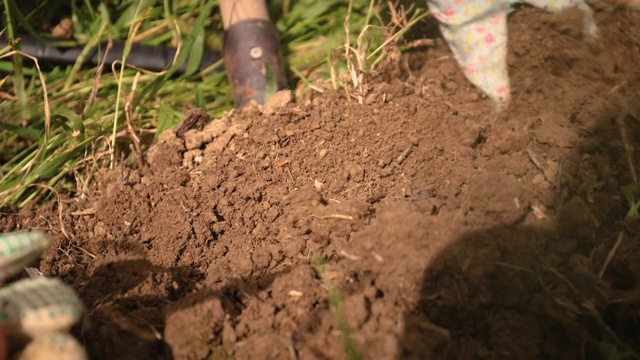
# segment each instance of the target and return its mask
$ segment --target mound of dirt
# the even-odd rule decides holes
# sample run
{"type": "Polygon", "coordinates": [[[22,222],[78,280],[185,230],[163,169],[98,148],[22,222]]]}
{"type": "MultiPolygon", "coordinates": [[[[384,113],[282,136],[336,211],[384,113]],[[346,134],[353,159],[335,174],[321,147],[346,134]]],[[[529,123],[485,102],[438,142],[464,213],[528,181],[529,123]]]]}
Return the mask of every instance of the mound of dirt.
{"type": "Polygon", "coordinates": [[[603,36],[600,41],[584,42],[580,13],[549,14],[533,9],[521,9],[510,20],[509,60],[514,102],[507,112],[495,114],[487,100],[465,80],[444,44],[408,56],[387,74],[388,81],[371,82],[363,106],[338,94],[324,93],[303,104],[288,103],[268,111],[250,106],[211,123],[202,132],[188,131],[181,138],[168,130],[148,153],[148,169],[99,171],[92,192],[40,208],[5,214],[0,221],[2,232],[37,228],[48,232],[56,243],[39,264],[41,271],[74,285],[87,307],[87,316],[75,329],[94,359],[345,359],[352,350],[375,359],[472,358],[603,358],[640,353],[640,249],[637,245],[640,226],[624,194],[637,194],[635,145],[640,139],[640,13],[611,8],[595,14],[603,36]]]}

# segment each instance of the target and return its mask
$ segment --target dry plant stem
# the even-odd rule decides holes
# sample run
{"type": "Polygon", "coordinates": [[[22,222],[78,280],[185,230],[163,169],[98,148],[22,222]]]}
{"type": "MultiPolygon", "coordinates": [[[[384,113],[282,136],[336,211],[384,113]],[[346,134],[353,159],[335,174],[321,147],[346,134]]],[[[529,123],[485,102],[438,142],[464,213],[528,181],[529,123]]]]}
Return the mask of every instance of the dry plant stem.
{"type": "Polygon", "coordinates": [[[96,255],[81,247],[76,245],[71,245],[75,248],[81,251],[87,255],[88,256],[95,260],[97,257],[96,255]]]}
{"type": "Polygon", "coordinates": [[[401,165],[407,158],[411,153],[413,150],[414,146],[412,143],[410,146],[405,149],[401,155],[396,159],[396,163],[397,165],[401,165]]]}
{"type": "Polygon", "coordinates": [[[517,270],[526,272],[531,274],[535,276],[535,277],[539,277],[538,276],[533,270],[523,267],[510,264],[498,261],[495,261],[494,264],[505,267],[517,270]]]}
{"type": "Polygon", "coordinates": [[[431,13],[426,12],[415,19],[408,23],[398,31],[394,34],[375,50],[367,56],[367,60],[372,57],[387,46],[389,43],[399,40],[397,39],[401,36],[418,22],[427,17],[431,13]]]}
{"type": "Polygon", "coordinates": [[[125,170],[124,157],[124,153],[121,152],[120,155],[121,159],[120,160],[120,180],[121,184],[125,185],[129,183],[128,179],[129,177],[129,172],[125,170]]]}
{"type": "Polygon", "coordinates": [[[549,268],[548,271],[549,271],[563,281],[572,291],[573,292],[578,295],[581,295],[580,291],[562,274],[557,270],[554,268],[549,268]]]}
{"type": "Polygon", "coordinates": [[[30,186],[45,188],[56,194],[58,209],[58,218],[60,226],[60,229],[63,234],[67,240],[70,240],[70,237],[66,230],[66,228],[63,221],[63,209],[62,200],[60,195],[58,191],[57,191],[52,187],[48,185],[44,184],[34,184],[30,186]]]}
{"type": "MultiPolygon", "coordinates": [[[[350,42],[350,32],[349,25],[350,17],[352,12],[353,4],[353,0],[350,0],[347,13],[345,17],[344,23],[345,35],[345,42],[344,46],[345,52],[345,59],[347,63],[347,67],[355,90],[357,91],[360,85],[359,82],[359,77],[356,69],[351,61],[351,56],[350,56],[352,49],[350,42]]],[[[361,94],[357,95],[358,101],[361,105],[363,102],[363,98],[361,94]]],[[[348,95],[346,99],[350,99],[349,93],[348,95]]],[[[347,89],[349,87],[344,87],[347,89]]]]}
{"type": "MultiPolygon", "coordinates": [[[[133,17],[135,20],[129,30],[128,36],[123,53],[123,57],[120,66],[119,76],[113,76],[117,79],[118,90],[116,96],[116,102],[115,106],[111,142],[111,146],[113,150],[110,159],[110,168],[113,168],[115,160],[115,150],[117,129],[118,125],[119,109],[122,96],[122,89],[126,64],[126,59],[132,45],[132,40],[142,23],[147,13],[153,9],[149,7],[144,14],[138,18],[138,14],[140,10],[140,6],[143,2],[139,2],[133,17]]],[[[115,75],[117,74],[115,67],[118,63],[116,60],[112,65],[112,71],[115,75]]]]}
{"type": "Polygon", "coordinates": [[[558,194],[560,193],[562,184],[563,166],[564,161],[564,157],[560,156],[558,160],[556,176],[555,180],[556,182],[556,190],[558,194]]]}
{"type": "MultiPolygon", "coordinates": [[[[371,66],[367,67],[366,62],[374,58],[375,55],[381,52],[391,44],[395,42],[409,29],[419,21],[425,18],[430,13],[426,12],[410,22],[406,22],[406,12],[402,10],[402,15],[399,15],[394,4],[387,2],[391,9],[393,22],[402,27],[390,36],[377,48],[369,54],[364,45],[364,38],[368,30],[372,28],[379,29],[382,27],[368,24],[374,2],[372,0],[370,4],[365,25],[358,36],[355,49],[351,44],[350,39],[349,21],[354,1],[350,0],[348,10],[344,22],[344,26],[346,38],[344,46],[345,58],[356,98],[359,104],[363,104],[364,97],[363,74],[374,69],[378,63],[382,60],[383,56],[379,55],[373,62],[371,66]],[[352,56],[356,58],[356,64],[352,60],[352,56]]],[[[347,98],[350,99],[351,95],[348,86],[344,86],[347,93],[347,98]]],[[[332,67],[332,80],[334,87],[336,86],[332,67]]]]}
{"type": "MultiPolygon", "coordinates": [[[[608,336],[612,339],[617,347],[621,348],[624,353],[637,355],[634,350],[628,347],[625,343],[607,324],[603,319],[596,308],[593,303],[589,302],[584,302],[580,305],[587,310],[587,312],[597,323],[599,328],[605,331],[608,336]]],[[[626,359],[628,358],[631,359],[638,357],[622,357],[626,359]]]]}
{"type": "Polygon", "coordinates": [[[91,167],[87,172],[88,174],[83,184],[81,191],[81,199],[86,199],[88,187],[92,180],[95,172],[97,168],[102,167],[98,163],[99,159],[106,157],[110,154],[111,150],[103,151],[97,151],[95,150],[97,142],[103,141],[106,147],[109,148],[110,144],[109,139],[104,135],[99,137],[92,143],[91,148],[91,155],[88,155],[77,163],[80,164],[91,162],[91,167]]]}
{"type": "Polygon", "coordinates": [[[290,358],[293,360],[297,360],[299,359],[295,348],[295,344],[294,342],[291,334],[290,333],[287,337],[286,342],[288,349],[290,358]]]}
{"type": "Polygon", "coordinates": [[[82,216],[93,215],[97,212],[96,211],[95,207],[91,207],[89,208],[84,210],[76,211],[70,213],[71,216],[82,216]]]}
{"type": "Polygon", "coordinates": [[[96,75],[93,80],[91,92],[89,98],[85,107],[81,115],[83,118],[89,110],[90,110],[94,103],[99,89],[100,81],[102,78],[102,73],[104,69],[105,63],[107,56],[112,48],[113,42],[112,37],[109,35],[105,50],[105,53],[96,73],[96,75]]]}
{"type": "Polygon", "coordinates": [[[324,220],[329,219],[337,219],[350,220],[354,220],[354,218],[353,217],[349,215],[339,214],[331,214],[329,215],[324,216],[320,216],[312,215],[312,217],[313,217],[324,220]]]}
{"type": "Polygon", "coordinates": [[[285,0],[283,1],[282,10],[283,14],[286,15],[290,12],[291,6],[291,0],[285,0]]]}
{"type": "Polygon", "coordinates": [[[331,63],[330,70],[330,76],[332,87],[334,90],[338,90],[338,78],[337,73],[335,68],[337,61],[332,55],[330,58],[331,63]]]}
{"type": "Polygon", "coordinates": [[[0,59],[15,55],[17,54],[30,59],[34,62],[36,68],[43,92],[45,134],[41,145],[32,160],[27,163],[20,171],[24,172],[23,178],[26,178],[34,164],[36,163],[40,155],[47,145],[50,133],[51,121],[51,113],[46,82],[41,70],[37,59],[36,58],[19,51],[10,51],[0,57],[0,59]]]}
{"type": "MultiPolygon", "coordinates": [[[[151,75],[162,76],[166,74],[170,68],[176,64],[177,60],[181,53],[182,45],[182,36],[180,28],[175,20],[173,21],[174,29],[176,32],[176,51],[169,67],[164,70],[156,72],[157,71],[151,71],[129,64],[128,67],[137,71],[145,75],[151,75]]],[[[135,35],[132,42],[137,43],[135,35]]],[[[141,24],[142,22],[138,23],[141,24]]]]}
{"type": "Polygon", "coordinates": [[[634,184],[638,183],[634,164],[633,147],[630,142],[628,134],[625,126],[624,121],[627,115],[626,111],[619,115],[616,120],[624,146],[625,153],[627,157],[627,161],[628,161],[634,184]]]}
{"type": "Polygon", "coordinates": [[[608,254],[608,255],[598,275],[598,276],[601,280],[603,276],[610,263],[614,257],[616,253],[619,248],[624,237],[624,232],[620,231],[617,239],[616,242],[608,254]]]}
{"type": "Polygon", "coordinates": [[[77,77],[85,61],[89,56],[90,53],[99,46],[100,41],[102,34],[106,31],[108,24],[104,21],[96,34],[90,38],[89,42],[84,46],[75,62],[72,67],[69,73],[63,86],[63,91],[68,91],[73,84],[77,77]]]}
{"type": "Polygon", "coordinates": [[[391,175],[395,169],[403,163],[413,151],[415,145],[411,144],[395,159],[395,161],[385,168],[384,168],[379,176],[381,178],[386,177],[391,175]]]}
{"type": "Polygon", "coordinates": [[[125,116],[127,128],[132,142],[133,144],[134,150],[139,167],[142,168],[146,166],[141,147],[141,143],[139,138],[133,125],[133,100],[135,92],[137,88],[138,81],[140,76],[140,72],[137,72],[134,78],[131,91],[125,104],[125,116]]]}
{"type": "MultiPolygon", "coordinates": [[[[390,0],[387,0],[387,5],[391,15],[392,20],[392,24],[393,23],[397,25],[401,23],[403,16],[399,15],[397,9],[397,2],[395,3],[390,0]]],[[[406,16],[403,17],[406,19],[406,16]]],[[[402,14],[405,15],[407,14],[402,14]]]]}
{"type": "MultiPolygon", "coordinates": [[[[172,30],[176,31],[174,39],[178,45],[181,38],[180,34],[180,30],[175,17],[171,16],[167,16],[168,19],[170,17],[170,21],[164,21],[155,26],[148,29],[137,34],[133,38],[133,43],[139,43],[151,39],[164,33],[168,30],[172,30]],[[172,28],[168,25],[170,24],[174,27],[172,28]]],[[[188,14],[177,17],[183,20],[188,20],[188,14]]]]}
{"type": "MultiPolygon", "coordinates": [[[[26,96],[24,79],[22,59],[19,57],[18,52],[12,52],[13,64],[14,82],[13,86],[15,94],[17,95],[17,99],[22,106],[26,105],[28,100],[26,96]]],[[[4,10],[4,14],[6,26],[3,31],[6,32],[7,39],[11,41],[16,39],[16,35],[12,19],[16,15],[11,13],[11,2],[7,0],[3,0],[4,10]]],[[[10,46],[16,51],[20,51],[20,42],[15,42],[10,46]]],[[[27,119],[22,118],[24,127],[27,119]]]]}
{"type": "Polygon", "coordinates": [[[422,39],[414,40],[409,42],[403,46],[402,45],[402,49],[407,50],[408,50],[425,47],[432,47],[436,46],[437,42],[435,39],[430,39],[424,38],[426,39],[422,39]]]}
{"type": "Polygon", "coordinates": [[[339,253],[341,255],[348,259],[353,261],[357,261],[361,259],[361,257],[359,256],[354,255],[349,253],[344,250],[340,250],[339,253]]]}
{"type": "Polygon", "coordinates": [[[532,162],[537,168],[543,172],[545,171],[544,167],[541,163],[537,158],[533,151],[530,147],[527,147],[527,153],[529,157],[532,162]]]}

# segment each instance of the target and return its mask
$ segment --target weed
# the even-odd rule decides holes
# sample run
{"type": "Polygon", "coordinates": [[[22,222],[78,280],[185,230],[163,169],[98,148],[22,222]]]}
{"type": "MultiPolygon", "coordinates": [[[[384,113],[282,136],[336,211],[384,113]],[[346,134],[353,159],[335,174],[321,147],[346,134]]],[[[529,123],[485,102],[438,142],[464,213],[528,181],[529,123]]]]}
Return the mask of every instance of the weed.
{"type": "Polygon", "coordinates": [[[329,293],[328,298],[330,307],[334,315],[337,327],[338,328],[345,353],[350,360],[358,360],[362,358],[356,344],[351,335],[344,308],[343,301],[340,291],[335,287],[331,280],[327,277],[328,265],[324,258],[318,258],[312,263],[317,276],[327,288],[329,293]]]}

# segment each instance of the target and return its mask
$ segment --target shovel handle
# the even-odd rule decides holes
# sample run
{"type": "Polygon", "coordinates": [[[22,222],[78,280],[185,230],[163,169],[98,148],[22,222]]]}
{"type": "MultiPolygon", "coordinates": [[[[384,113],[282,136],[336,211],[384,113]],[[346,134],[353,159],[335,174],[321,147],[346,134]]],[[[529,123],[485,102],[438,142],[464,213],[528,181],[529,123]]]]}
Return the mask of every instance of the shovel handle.
{"type": "Polygon", "coordinates": [[[260,19],[270,21],[265,0],[220,0],[220,4],[219,4],[223,22],[224,29],[228,29],[232,25],[240,21],[250,19],[260,19]]]}

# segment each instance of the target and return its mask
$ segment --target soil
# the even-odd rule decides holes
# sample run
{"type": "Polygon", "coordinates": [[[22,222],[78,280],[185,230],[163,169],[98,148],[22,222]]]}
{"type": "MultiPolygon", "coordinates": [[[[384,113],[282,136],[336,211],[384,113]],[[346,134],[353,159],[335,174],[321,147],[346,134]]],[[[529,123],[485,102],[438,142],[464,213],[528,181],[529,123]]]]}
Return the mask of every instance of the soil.
{"type": "Polygon", "coordinates": [[[638,160],[633,150],[640,140],[640,13],[620,8],[598,9],[596,19],[603,36],[600,41],[584,41],[580,12],[552,14],[526,7],[510,17],[509,60],[514,102],[506,112],[495,113],[490,102],[467,82],[444,43],[405,54],[386,73],[366,82],[364,104],[327,91],[301,104],[287,102],[233,111],[199,131],[165,132],[147,154],[148,168],[99,170],[89,191],[32,209],[5,212],[0,221],[0,232],[39,229],[49,232],[55,243],[38,265],[41,271],[74,285],[86,305],[86,316],[74,330],[94,359],[341,359],[362,357],[368,359],[602,359],[633,359],[640,353],[640,221],[629,202],[640,195],[637,183],[638,160]]]}

